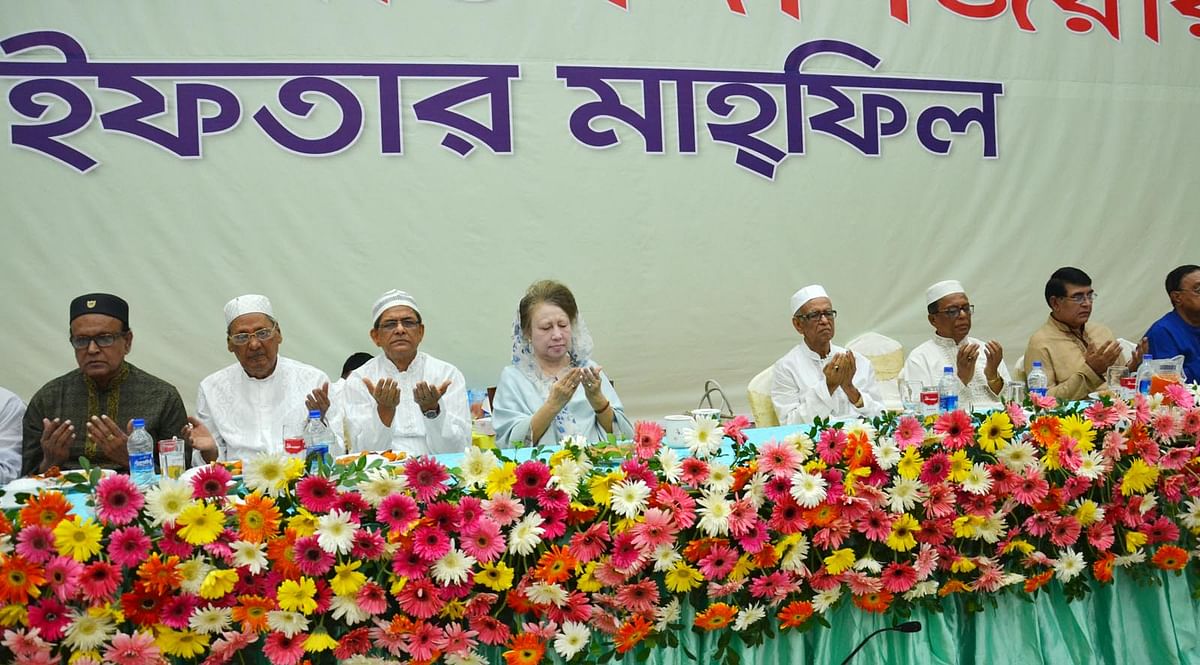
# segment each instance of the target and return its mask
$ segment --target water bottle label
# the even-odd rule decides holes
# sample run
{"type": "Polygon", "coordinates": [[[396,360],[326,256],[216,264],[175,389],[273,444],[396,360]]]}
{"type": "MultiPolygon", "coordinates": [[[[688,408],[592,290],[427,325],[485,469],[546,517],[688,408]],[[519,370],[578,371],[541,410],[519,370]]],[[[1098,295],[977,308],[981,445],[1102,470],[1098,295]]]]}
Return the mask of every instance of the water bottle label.
{"type": "Polygon", "coordinates": [[[295,455],[303,452],[305,446],[303,437],[284,438],[284,452],[290,455],[295,455]]]}
{"type": "Polygon", "coordinates": [[[308,466],[310,472],[314,472],[319,468],[319,463],[323,461],[327,463],[329,460],[329,445],[326,443],[314,443],[309,448],[307,457],[309,462],[308,466]]]}
{"type": "Polygon", "coordinates": [[[1042,387],[1036,387],[1031,389],[1030,387],[1029,392],[1039,395],[1041,397],[1046,397],[1048,392],[1048,388],[1042,387]]]}
{"type": "Polygon", "coordinates": [[[140,479],[154,475],[154,466],[152,453],[147,452],[129,454],[130,475],[135,479],[140,479]]]}
{"type": "Polygon", "coordinates": [[[1138,392],[1145,395],[1150,393],[1150,389],[1151,383],[1150,379],[1144,379],[1138,382],[1138,392]]]}
{"type": "Polygon", "coordinates": [[[939,407],[941,411],[948,412],[956,410],[958,406],[958,395],[946,395],[939,398],[939,407]]]}

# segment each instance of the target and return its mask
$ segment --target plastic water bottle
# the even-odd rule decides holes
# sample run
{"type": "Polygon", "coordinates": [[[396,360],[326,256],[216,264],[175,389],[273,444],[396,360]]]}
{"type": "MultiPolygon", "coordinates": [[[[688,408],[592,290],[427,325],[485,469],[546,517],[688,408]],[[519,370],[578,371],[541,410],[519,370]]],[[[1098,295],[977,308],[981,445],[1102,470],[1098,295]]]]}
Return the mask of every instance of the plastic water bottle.
{"type": "Polygon", "coordinates": [[[130,475],[134,483],[140,486],[146,486],[154,484],[157,480],[154,462],[154,438],[146,431],[144,419],[134,418],[133,423],[134,430],[127,441],[130,475]]]}
{"type": "Polygon", "coordinates": [[[1150,363],[1153,359],[1152,354],[1145,354],[1139,367],[1137,373],[1137,391],[1143,395],[1149,395],[1153,373],[1150,363]]]}
{"type": "Polygon", "coordinates": [[[943,413],[949,412],[957,410],[959,398],[958,380],[951,366],[945,366],[943,372],[938,388],[939,400],[939,411],[943,413]]]}
{"type": "Polygon", "coordinates": [[[1028,374],[1026,381],[1028,392],[1036,394],[1044,398],[1048,391],[1048,378],[1042,367],[1041,361],[1033,361],[1031,370],[1028,374]]]}
{"type": "Polygon", "coordinates": [[[336,439],[332,432],[321,420],[321,414],[319,410],[310,410],[307,422],[305,423],[303,436],[307,455],[309,473],[316,472],[322,462],[327,465],[331,462],[331,452],[335,446],[336,439]]]}

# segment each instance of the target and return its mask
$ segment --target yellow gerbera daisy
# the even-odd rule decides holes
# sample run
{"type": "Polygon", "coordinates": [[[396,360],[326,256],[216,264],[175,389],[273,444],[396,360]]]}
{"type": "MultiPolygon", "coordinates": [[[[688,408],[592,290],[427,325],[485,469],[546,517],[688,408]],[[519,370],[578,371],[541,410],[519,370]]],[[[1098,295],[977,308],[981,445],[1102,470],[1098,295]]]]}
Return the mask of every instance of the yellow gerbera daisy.
{"type": "Polygon", "coordinates": [[[103,531],[102,527],[92,519],[82,520],[77,516],[73,516],[69,519],[62,519],[54,529],[55,543],[60,556],[70,556],[80,562],[86,562],[101,551],[100,541],[103,531]]]}
{"type": "Polygon", "coordinates": [[[197,546],[205,545],[215,541],[225,528],[225,514],[214,505],[204,502],[194,502],[185,508],[176,521],[180,527],[179,534],[187,543],[197,546]]]}

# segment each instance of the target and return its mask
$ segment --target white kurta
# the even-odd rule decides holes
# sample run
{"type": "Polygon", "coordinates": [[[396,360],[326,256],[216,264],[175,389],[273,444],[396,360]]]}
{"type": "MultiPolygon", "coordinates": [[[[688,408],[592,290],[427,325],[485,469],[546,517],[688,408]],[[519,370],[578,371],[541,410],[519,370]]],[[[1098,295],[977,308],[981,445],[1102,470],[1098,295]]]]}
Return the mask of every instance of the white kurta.
{"type": "Polygon", "coordinates": [[[464,376],[456,367],[419,351],[408,369],[402,372],[382,353],[353,372],[337,392],[330,423],[335,432],[346,432],[350,438],[348,444],[353,452],[368,450],[391,450],[412,455],[423,455],[462,451],[471,443],[472,425],[464,376]],[[378,415],[376,402],[363,382],[364,377],[376,383],[385,378],[396,380],[400,390],[400,399],[390,428],[384,426],[378,415]],[[423,381],[438,388],[445,380],[450,380],[450,386],[440,401],[440,412],[436,418],[426,418],[413,398],[415,386],[423,381]]]}
{"type": "MultiPolygon", "coordinates": [[[[961,343],[955,343],[953,339],[936,335],[914,348],[910,354],[900,375],[901,380],[921,382],[925,386],[938,386],[946,366],[953,367],[957,378],[957,355],[960,347],[967,344],[977,344],[980,350],[970,384],[965,385],[959,380],[959,389],[961,408],[968,410],[981,410],[998,408],[1000,404],[999,396],[988,387],[984,370],[987,358],[986,342],[969,336],[965,337],[961,343]]],[[[996,371],[1005,382],[1011,381],[1011,376],[1005,364],[1001,362],[996,371]]]]}
{"type": "Polygon", "coordinates": [[[274,373],[264,379],[256,379],[247,375],[239,363],[235,363],[208,376],[201,382],[196,403],[197,416],[210,431],[217,443],[220,460],[247,459],[261,453],[283,454],[284,431],[300,433],[308,414],[306,399],[313,390],[330,381],[322,370],[279,355],[274,373]]]}
{"type": "MultiPolygon", "coordinates": [[[[532,416],[546,403],[549,389],[538,386],[511,364],[503,369],[495,395],[493,416],[497,445],[503,448],[511,447],[521,442],[529,442],[532,416]]],[[[582,435],[589,444],[607,440],[609,435],[601,426],[581,384],[563,409],[549,425],[537,444],[542,445],[554,445],[573,435],[582,435]]],[[[633,426],[623,412],[623,406],[609,378],[601,371],[601,391],[613,406],[613,431],[619,439],[633,439],[633,426]]]]}
{"type": "Polygon", "coordinates": [[[772,400],[781,424],[811,423],[814,418],[871,418],[879,415],[884,407],[872,366],[866,357],[855,352],[856,371],[851,383],[859,390],[863,404],[862,408],[855,407],[840,386],[830,393],[822,370],[833,355],[845,352],[844,348],[831,344],[829,355],[823,358],[809,348],[806,343],[801,342],[775,364],[772,388],[772,400]]]}
{"type": "Polygon", "coordinates": [[[4,485],[20,476],[22,467],[22,454],[23,420],[27,405],[16,395],[7,389],[0,388],[0,486],[4,485]]]}

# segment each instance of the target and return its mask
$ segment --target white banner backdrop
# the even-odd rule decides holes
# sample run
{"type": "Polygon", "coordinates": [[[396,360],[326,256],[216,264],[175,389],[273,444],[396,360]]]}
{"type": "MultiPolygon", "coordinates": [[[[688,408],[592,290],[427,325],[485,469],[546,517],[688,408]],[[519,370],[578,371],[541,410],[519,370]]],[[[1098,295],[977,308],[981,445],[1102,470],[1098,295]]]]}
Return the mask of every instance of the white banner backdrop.
{"type": "Polygon", "coordinates": [[[1161,280],[1178,263],[1197,262],[1195,156],[1200,150],[1200,40],[1190,4],[1121,0],[1117,14],[1070,2],[929,2],[825,0],[740,2],[563,0],[402,2],[293,0],[187,3],[24,1],[7,2],[1,21],[0,160],[7,343],[0,347],[0,383],[25,397],[74,363],[67,339],[67,302],[88,290],[118,293],[131,303],[135,364],[174,383],[191,404],[200,378],[234,360],[225,348],[221,307],[233,295],[256,291],[271,296],[285,336],[282,353],[335,373],[349,352],[374,349],[367,335],[371,302],[389,287],[411,291],[426,314],[425,350],[460,366],[473,389],[493,385],[508,357],[515,306],[529,282],[550,276],[572,287],[596,339],[597,353],[633,416],[653,417],[694,407],[705,378],[717,378],[743,412],[746,382],[800,340],[789,323],[788,296],[801,285],[823,282],[839,311],[837,342],[873,329],[913,347],[929,333],[922,296],[931,281],[959,278],[978,307],[973,335],[1001,340],[1010,365],[1047,314],[1041,288],[1054,268],[1073,264],[1092,274],[1099,297],[1094,318],[1133,340],[1168,307],[1161,280]],[[167,112],[146,122],[175,135],[180,113],[199,109],[196,140],[158,138],[115,111],[154,97],[138,80],[160,92],[167,112]],[[613,85],[630,111],[652,119],[585,117],[598,95],[569,74],[594,82],[601,74],[635,79],[613,85]],[[850,44],[880,59],[873,69],[857,57],[814,51],[801,68],[785,69],[789,53],[813,41],[850,44]],[[956,135],[943,120],[921,135],[921,114],[938,105],[981,112],[956,135]],[[878,147],[829,131],[839,92],[853,112],[841,125],[860,137],[882,127],[878,147]],[[316,141],[354,120],[355,100],[363,118],[341,146],[316,141]],[[468,87],[461,107],[436,95],[498,75],[494,88],[468,87]],[[982,93],[950,90],[992,83],[1004,88],[989,116],[982,93]],[[82,125],[69,135],[31,140],[54,120],[82,125]],[[749,138],[731,139],[732,124],[774,119],[749,138]],[[618,139],[608,148],[587,147],[585,126],[618,139]],[[84,51],[68,58],[60,49],[69,35],[84,51]],[[459,111],[494,132],[446,118],[459,111]],[[877,124],[862,119],[872,105],[882,105],[877,124]],[[510,121],[497,116],[496,100],[509,103],[510,121]],[[199,90],[217,101],[183,103],[199,90]]]}

